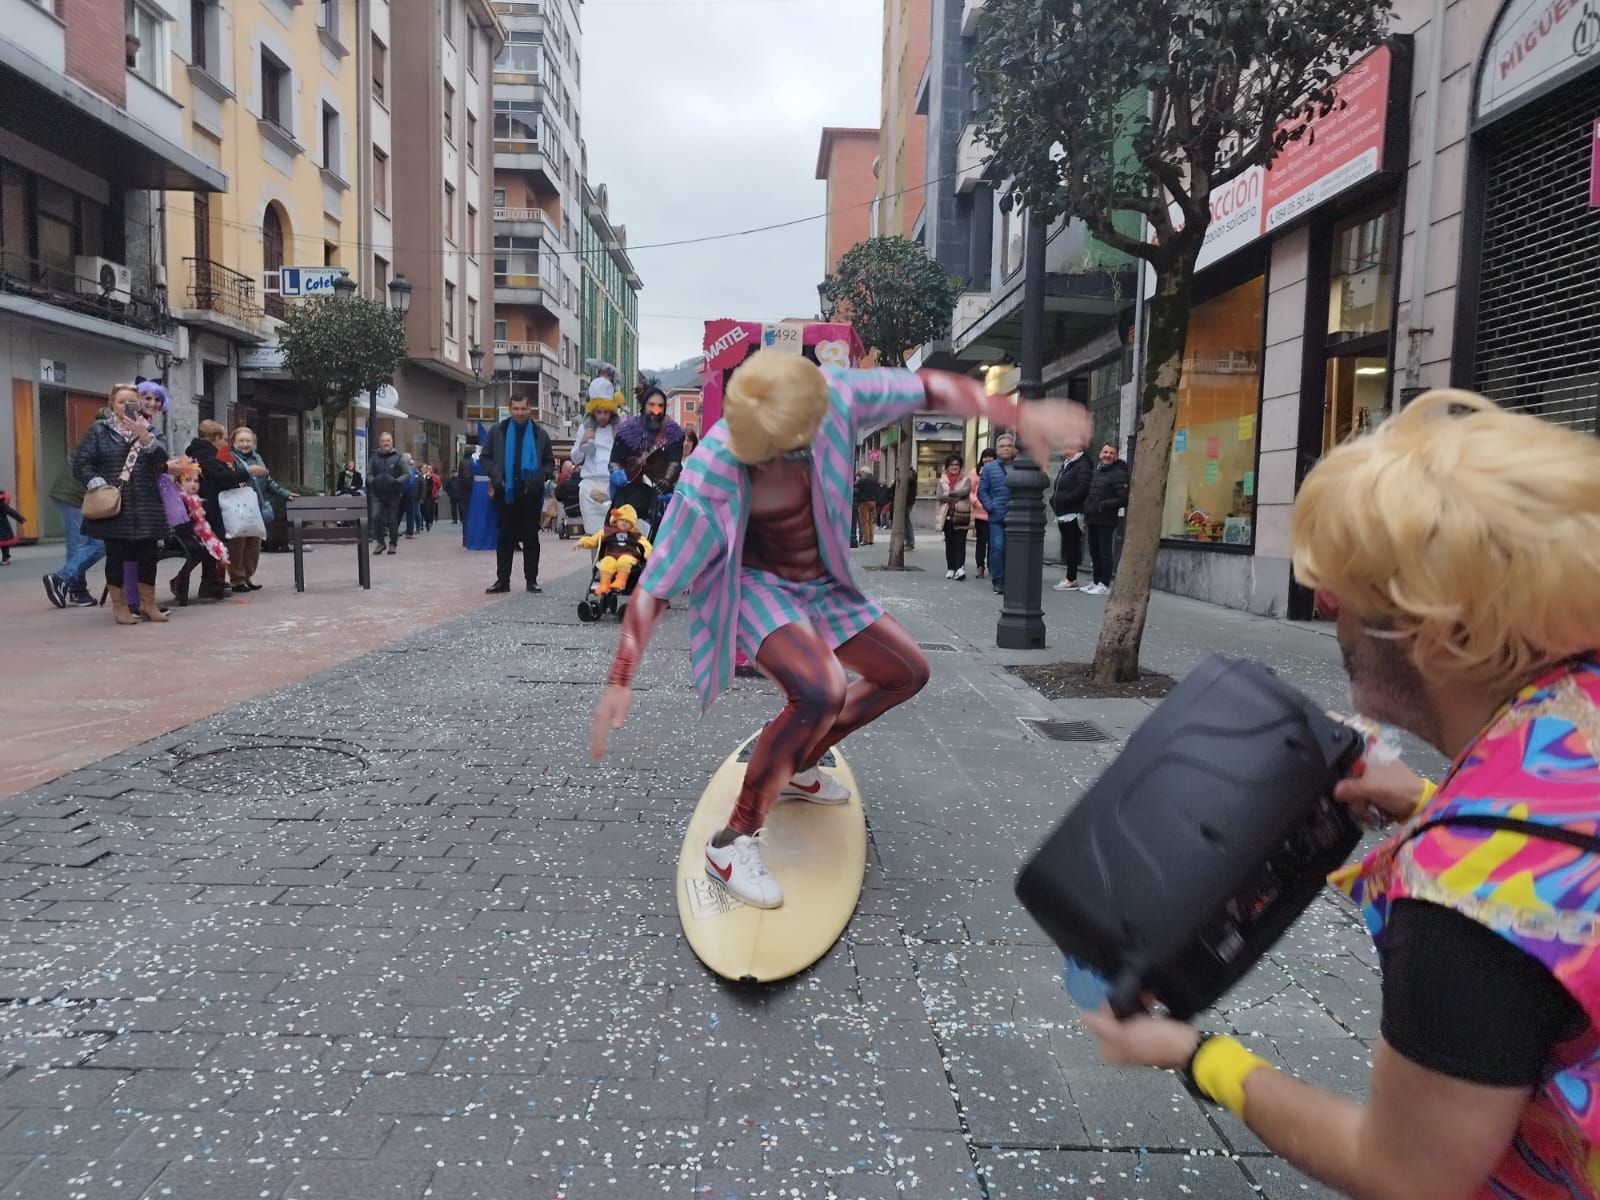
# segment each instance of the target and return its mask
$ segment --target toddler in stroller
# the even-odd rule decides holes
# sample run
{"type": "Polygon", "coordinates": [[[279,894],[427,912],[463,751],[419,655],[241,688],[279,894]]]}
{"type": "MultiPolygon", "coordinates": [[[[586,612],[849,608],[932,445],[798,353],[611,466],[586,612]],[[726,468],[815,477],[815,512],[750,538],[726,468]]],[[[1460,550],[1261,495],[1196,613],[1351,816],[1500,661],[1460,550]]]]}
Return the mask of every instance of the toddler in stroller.
{"type": "Polygon", "coordinates": [[[580,539],[576,547],[595,550],[594,564],[588,593],[579,604],[578,615],[582,621],[595,621],[608,612],[620,616],[626,608],[620,602],[632,594],[641,568],[651,552],[651,543],[637,531],[637,513],[630,505],[621,505],[611,510],[605,528],[600,532],[580,539]]]}

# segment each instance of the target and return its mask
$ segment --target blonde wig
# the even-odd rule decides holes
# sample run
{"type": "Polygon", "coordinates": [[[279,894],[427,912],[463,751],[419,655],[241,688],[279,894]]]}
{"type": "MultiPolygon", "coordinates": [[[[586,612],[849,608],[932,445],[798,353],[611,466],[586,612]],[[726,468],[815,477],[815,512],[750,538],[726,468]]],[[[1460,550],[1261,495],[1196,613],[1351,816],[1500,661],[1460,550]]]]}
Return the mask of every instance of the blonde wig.
{"type": "Polygon", "coordinates": [[[736,459],[747,464],[759,463],[810,444],[829,405],[829,388],[820,368],[804,357],[766,348],[748,357],[731,378],[723,402],[723,418],[726,423],[728,447],[736,459]]]}
{"type": "Polygon", "coordinates": [[[1294,505],[1290,528],[1294,568],[1300,583],[1329,591],[1376,635],[1407,642],[1417,667],[1438,681],[1459,681],[1510,692],[1528,681],[1541,665],[1600,647],[1600,441],[1533,416],[1506,412],[1480,396],[1455,389],[1428,392],[1374,430],[1331,451],[1309,473],[1294,505]]]}

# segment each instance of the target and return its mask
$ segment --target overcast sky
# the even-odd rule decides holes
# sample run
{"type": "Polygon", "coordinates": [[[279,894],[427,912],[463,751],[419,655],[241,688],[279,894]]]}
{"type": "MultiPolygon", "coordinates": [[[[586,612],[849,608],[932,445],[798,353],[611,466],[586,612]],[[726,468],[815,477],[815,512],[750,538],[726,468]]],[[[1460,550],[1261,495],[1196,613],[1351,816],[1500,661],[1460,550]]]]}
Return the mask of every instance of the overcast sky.
{"type": "Polygon", "coordinates": [[[699,352],[706,318],[769,320],[815,314],[824,256],[824,221],[816,220],[784,230],[681,247],[649,249],[646,244],[712,235],[821,214],[825,207],[824,185],[813,176],[823,126],[878,126],[882,5],[871,0],[588,0],[583,5],[583,128],[591,183],[608,185],[611,220],[626,225],[632,259],[645,285],[640,296],[641,368],[663,368],[699,352]]]}

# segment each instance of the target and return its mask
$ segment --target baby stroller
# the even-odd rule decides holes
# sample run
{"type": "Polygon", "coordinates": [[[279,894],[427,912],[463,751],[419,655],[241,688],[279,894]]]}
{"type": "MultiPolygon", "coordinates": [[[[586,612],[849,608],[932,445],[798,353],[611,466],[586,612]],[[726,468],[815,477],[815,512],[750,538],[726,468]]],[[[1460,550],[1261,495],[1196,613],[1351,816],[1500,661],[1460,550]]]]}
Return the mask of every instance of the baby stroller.
{"type": "Polygon", "coordinates": [[[584,623],[595,622],[607,615],[614,615],[620,620],[626,610],[626,602],[631,596],[643,571],[642,566],[631,572],[622,588],[600,593],[600,572],[598,564],[604,553],[603,543],[594,548],[591,559],[591,574],[587,593],[578,605],[578,616],[584,623]]]}
{"type": "Polygon", "coordinates": [[[555,497],[559,510],[556,522],[556,528],[559,540],[566,540],[576,532],[582,532],[584,527],[580,499],[580,481],[574,472],[569,478],[556,488],[555,497]]]}

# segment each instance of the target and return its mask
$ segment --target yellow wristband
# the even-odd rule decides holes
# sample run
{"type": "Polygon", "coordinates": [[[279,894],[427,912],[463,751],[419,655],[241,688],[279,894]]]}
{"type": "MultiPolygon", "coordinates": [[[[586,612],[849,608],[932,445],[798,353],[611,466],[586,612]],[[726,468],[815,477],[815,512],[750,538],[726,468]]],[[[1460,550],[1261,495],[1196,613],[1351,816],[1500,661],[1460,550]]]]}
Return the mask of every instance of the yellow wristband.
{"type": "Polygon", "coordinates": [[[1433,797],[1439,790],[1438,785],[1427,779],[1423,779],[1417,801],[1412,811],[1413,815],[1421,810],[1433,797]]]}
{"type": "Polygon", "coordinates": [[[1217,1036],[1207,1039],[1196,1053],[1191,1068],[1193,1080],[1202,1093],[1238,1117],[1244,1119],[1244,1086],[1246,1079],[1258,1069],[1271,1069],[1270,1064],[1247,1050],[1237,1041],[1229,1037],[1217,1036]]]}

